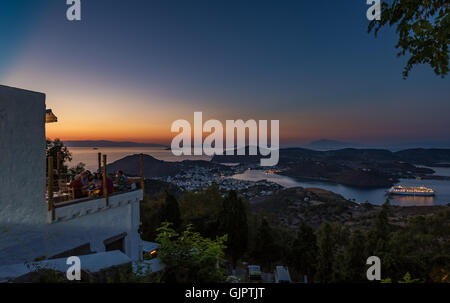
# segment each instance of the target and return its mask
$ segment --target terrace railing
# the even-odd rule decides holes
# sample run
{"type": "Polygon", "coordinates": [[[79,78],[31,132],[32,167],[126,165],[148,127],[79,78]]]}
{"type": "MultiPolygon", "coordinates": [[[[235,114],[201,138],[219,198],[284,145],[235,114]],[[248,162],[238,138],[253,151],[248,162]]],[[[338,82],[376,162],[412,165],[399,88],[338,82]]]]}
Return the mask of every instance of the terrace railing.
{"type": "Polygon", "coordinates": [[[128,178],[129,190],[127,190],[108,192],[107,179],[107,155],[102,155],[98,152],[98,173],[102,172],[103,180],[103,184],[102,189],[103,193],[102,197],[99,196],[98,189],[86,197],[79,198],[75,198],[74,191],[68,185],[67,180],[63,179],[60,179],[61,173],[61,169],[60,165],[61,161],[61,154],[57,153],[57,167],[56,172],[57,178],[55,181],[55,173],[52,155],[48,157],[48,169],[47,190],[46,197],[47,195],[48,210],[51,214],[51,222],[55,221],[55,209],[75,204],[89,201],[101,198],[105,198],[105,206],[109,207],[109,197],[141,189],[144,193],[144,186],[143,153],[140,154],[140,177],[135,178],[131,177],[128,178]],[[103,161],[103,167],[101,164],[101,158],[103,161]],[[54,191],[57,187],[58,191],[54,191]]]}

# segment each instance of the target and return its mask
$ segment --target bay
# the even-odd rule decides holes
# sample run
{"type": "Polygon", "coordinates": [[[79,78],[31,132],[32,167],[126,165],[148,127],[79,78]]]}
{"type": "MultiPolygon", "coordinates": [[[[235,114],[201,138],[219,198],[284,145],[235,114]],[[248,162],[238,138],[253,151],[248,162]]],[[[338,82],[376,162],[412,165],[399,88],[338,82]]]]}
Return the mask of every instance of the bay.
{"type": "MultiPolygon", "coordinates": [[[[329,182],[291,178],[291,177],[274,174],[267,174],[265,170],[247,170],[243,173],[232,176],[234,178],[242,180],[254,181],[265,180],[273,182],[287,188],[291,187],[318,188],[328,190],[341,195],[345,198],[361,203],[365,202],[369,202],[373,204],[380,205],[385,202],[387,197],[386,193],[389,188],[365,188],[353,187],[329,182]]],[[[433,197],[405,196],[392,196],[390,200],[391,204],[403,206],[416,206],[445,205],[450,203],[450,181],[435,180],[400,179],[398,185],[409,186],[426,186],[435,190],[437,194],[433,197]]],[[[450,173],[450,168],[446,168],[446,173],[450,173]]]]}

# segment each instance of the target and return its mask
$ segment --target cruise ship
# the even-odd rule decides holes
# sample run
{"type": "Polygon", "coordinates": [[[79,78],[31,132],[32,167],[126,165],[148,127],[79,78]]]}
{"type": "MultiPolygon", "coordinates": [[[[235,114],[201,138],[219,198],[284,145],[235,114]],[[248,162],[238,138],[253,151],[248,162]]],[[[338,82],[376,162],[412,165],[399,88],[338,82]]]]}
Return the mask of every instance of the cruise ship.
{"type": "Polygon", "coordinates": [[[435,191],[433,189],[425,187],[426,186],[412,187],[406,187],[399,185],[397,186],[391,187],[388,192],[389,194],[396,195],[403,195],[424,196],[433,196],[435,195],[435,191]]]}

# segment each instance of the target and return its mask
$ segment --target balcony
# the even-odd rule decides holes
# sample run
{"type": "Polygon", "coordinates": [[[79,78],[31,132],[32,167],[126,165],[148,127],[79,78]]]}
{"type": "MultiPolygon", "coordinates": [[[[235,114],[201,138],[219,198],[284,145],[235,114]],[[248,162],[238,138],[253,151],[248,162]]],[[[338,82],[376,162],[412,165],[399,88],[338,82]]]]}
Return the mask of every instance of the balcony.
{"type": "Polygon", "coordinates": [[[143,197],[143,191],[140,189],[132,191],[124,192],[114,194],[108,197],[108,204],[105,197],[94,199],[80,199],[56,203],[54,206],[54,216],[50,211],[48,221],[49,223],[53,223],[71,220],[79,217],[88,215],[109,210],[114,208],[126,206],[126,205],[141,201],[143,197]]]}
{"type": "MultiPolygon", "coordinates": [[[[98,172],[102,177],[93,181],[91,184],[92,188],[83,191],[84,196],[80,198],[76,198],[73,188],[71,188],[65,179],[62,180],[58,178],[55,179],[55,175],[60,177],[60,165],[55,171],[53,168],[53,157],[48,156],[48,171],[46,200],[49,212],[48,221],[50,223],[65,221],[84,216],[127,205],[132,203],[141,201],[143,198],[143,156],[141,153],[140,166],[141,176],[136,178],[127,178],[127,183],[126,188],[119,190],[108,175],[106,168],[107,168],[106,155],[103,155],[103,168],[100,163],[101,155],[99,152],[99,159],[98,172]],[[113,184],[110,189],[109,184],[113,184]],[[106,183],[106,186],[101,185],[106,183]]],[[[58,153],[57,163],[60,164],[60,156],[58,153]]]]}

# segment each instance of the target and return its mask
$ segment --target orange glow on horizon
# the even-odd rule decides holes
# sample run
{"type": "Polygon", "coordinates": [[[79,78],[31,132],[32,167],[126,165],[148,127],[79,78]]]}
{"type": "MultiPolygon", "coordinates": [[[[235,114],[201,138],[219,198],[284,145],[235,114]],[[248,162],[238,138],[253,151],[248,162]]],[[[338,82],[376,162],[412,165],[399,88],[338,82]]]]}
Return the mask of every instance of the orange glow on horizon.
{"type": "Polygon", "coordinates": [[[69,126],[65,128],[58,128],[57,122],[55,125],[46,125],[46,137],[54,139],[58,138],[64,141],[85,140],[98,140],[121,141],[129,141],[143,143],[167,144],[170,142],[171,134],[167,129],[157,128],[131,127],[119,129],[115,128],[110,125],[101,126],[97,125],[87,125],[83,127],[79,127],[69,126]]]}

